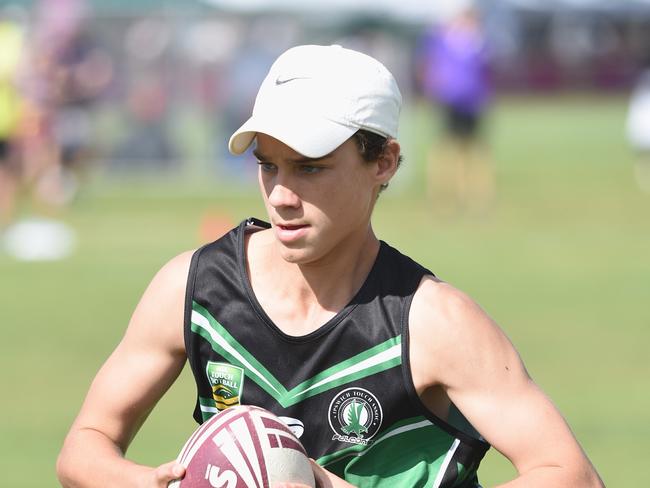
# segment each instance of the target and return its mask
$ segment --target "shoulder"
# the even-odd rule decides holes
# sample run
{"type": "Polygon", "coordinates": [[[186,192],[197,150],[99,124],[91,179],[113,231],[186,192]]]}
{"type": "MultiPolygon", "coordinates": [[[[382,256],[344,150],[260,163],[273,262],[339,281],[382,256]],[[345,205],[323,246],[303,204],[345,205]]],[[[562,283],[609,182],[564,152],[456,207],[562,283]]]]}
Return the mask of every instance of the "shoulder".
{"type": "Polygon", "coordinates": [[[186,286],[190,265],[194,251],[187,251],[172,258],[160,268],[151,281],[144,292],[132,316],[126,336],[140,335],[144,337],[154,334],[157,338],[166,335],[161,332],[167,330],[172,331],[173,341],[180,344],[178,331],[183,329],[178,325],[183,323],[183,318],[186,286]],[[165,327],[166,323],[170,327],[165,327]]]}
{"type": "Polygon", "coordinates": [[[485,320],[489,320],[487,315],[473,299],[465,293],[451,285],[429,274],[421,280],[414,296],[410,314],[410,321],[411,327],[417,329],[421,328],[434,329],[438,332],[444,332],[444,335],[470,332],[471,330],[478,331],[485,320]]]}
{"type": "Polygon", "coordinates": [[[196,256],[195,263],[198,268],[214,266],[221,267],[225,261],[232,263],[238,260],[241,251],[247,249],[251,243],[259,240],[259,235],[265,235],[269,234],[270,224],[256,218],[251,217],[244,220],[234,227],[194,251],[196,256]]]}
{"type": "Polygon", "coordinates": [[[479,370],[487,371],[493,368],[501,368],[505,364],[518,362],[518,357],[512,345],[500,328],[478,304],[470,296],[449,284],[430,276],[423,278],[414,297],[409,316],[409,329],[414,371],[421,371],[423,381],[427,384],[441,384],[449,386],[466,381],[479,370]]]}
{"type": "Polygon", "coordinates": [[[168,261],[161,267],[152,280],[152,284],[166,289],[175,288],[182,284],[183,288],[185,287],[185,283],[189,272],[191,262],[196,250],[189,250],[175,256],[168,261]]]}
{"type": "Polygon", "coordinates": [[[191,250],[185,251],[175,256],[168,261],[162,268],[171,272],[184,272],[188,270],[193,255],[197,252],[196,248],[191,250]]]}

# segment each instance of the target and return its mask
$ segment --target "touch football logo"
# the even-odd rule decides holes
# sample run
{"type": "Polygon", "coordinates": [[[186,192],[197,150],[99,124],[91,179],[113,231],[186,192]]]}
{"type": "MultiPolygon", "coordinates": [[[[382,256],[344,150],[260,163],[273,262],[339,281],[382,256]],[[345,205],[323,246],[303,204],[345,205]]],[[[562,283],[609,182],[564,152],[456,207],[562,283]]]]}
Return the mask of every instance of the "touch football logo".
{"type": "Polygon", "coordinates": [[[375,396],[367,390],[356,387],[352,387],[339,392],[333,399],[329,406],[329,423],[334,433],[333,440],[355,444],[368,445],[381,426],[383,414],[380,404],[375,396]]]}
{"type": "Polygon", "coordinates": [[[239,405],[243,386],[244,376],[244,371],[242,368],[226,363],[208,361],[206,368],[206,373],[212,389],[212,393],[216,408],[220,411],[222,411],[232,406],[239,405]]]}

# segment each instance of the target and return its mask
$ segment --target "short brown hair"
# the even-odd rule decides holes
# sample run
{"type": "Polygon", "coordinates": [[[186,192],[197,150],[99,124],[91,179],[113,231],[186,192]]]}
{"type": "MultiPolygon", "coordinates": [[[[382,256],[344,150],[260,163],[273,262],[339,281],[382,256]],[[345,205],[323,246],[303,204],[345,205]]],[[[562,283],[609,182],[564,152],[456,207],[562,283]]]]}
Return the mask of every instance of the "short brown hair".
{"type": "MultiPolygon", "coordinates": [[[[361,157],[367,162],[373,162],[380,158],[386,149],[387,143],[389,142],[390,138],[362,129],[356,132],[353,136],[359,150],[361,157]]],[[[398,169],[403,160],[403,156],[400,154],[397,163],[398,169]]],[[[380,187],[380,192],[384,190],[388,186],[387,182],[380,187]]]]}

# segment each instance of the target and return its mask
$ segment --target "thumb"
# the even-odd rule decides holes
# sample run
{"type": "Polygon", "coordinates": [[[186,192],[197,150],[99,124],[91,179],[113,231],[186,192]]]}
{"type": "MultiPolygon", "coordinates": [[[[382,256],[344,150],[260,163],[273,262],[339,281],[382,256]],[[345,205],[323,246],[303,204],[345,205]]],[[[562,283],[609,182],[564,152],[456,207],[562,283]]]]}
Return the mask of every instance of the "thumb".
{"type": "Polygon", "coordinates": [[[158,482],[167,483],[174,480],[183,478],[185,474],[185,467],[176,461],[172,461],[161,465],[156,468],[155,473],[156,479],[158,482]]]}
{"type": "Polygon", "coordinates": [[[310,488],[309,485],[303,484],[301,483],[286,482],[282,483],[278,483],[274,484],[272,488],[310,488]]]}

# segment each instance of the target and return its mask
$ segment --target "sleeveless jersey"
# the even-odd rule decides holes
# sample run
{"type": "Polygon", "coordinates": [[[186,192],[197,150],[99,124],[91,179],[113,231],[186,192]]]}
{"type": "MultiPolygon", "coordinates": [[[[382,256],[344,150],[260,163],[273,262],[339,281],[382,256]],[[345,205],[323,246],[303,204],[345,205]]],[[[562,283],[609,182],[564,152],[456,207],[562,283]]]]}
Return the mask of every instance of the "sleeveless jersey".
{"type": "MultiPolygon", "coordinates": [[[[268,317],[254,295],[247,273],[244,238],[246,233],[269,227],[264,221],[248,219],[220,239],[197,250],[192,258],[187,289],[185,317],[185,338],[187,354],[196,383],[198,396],[193,418],[200,423],[229,406],[240,404],[256,405],[267,409],[283,419],[299,438],[309,455],[321,465],[358,487],[478,487],[477,468],[489,445],[470,431],[434,416],[418,398],[411,376],[408,354],[408,314],[411,301],[421,279],[430,272],[383,242],[371,271],[355,297],[330,320],[312,333],[298,337],[285,334],[268,317]]],[[[449,417],[463,418],[456,409],[449,417]]]]}

